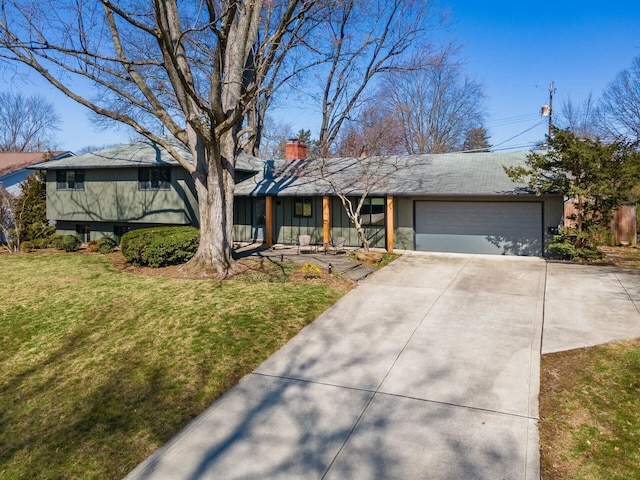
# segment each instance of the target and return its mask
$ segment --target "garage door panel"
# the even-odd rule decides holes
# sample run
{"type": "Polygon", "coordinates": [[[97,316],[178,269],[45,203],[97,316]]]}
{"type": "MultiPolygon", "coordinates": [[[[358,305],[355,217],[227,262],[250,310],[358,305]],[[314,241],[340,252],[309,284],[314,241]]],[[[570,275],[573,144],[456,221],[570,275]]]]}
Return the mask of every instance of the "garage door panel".
{"type": "Polygon", "coordinates": [[[542,204],[538,202],[457,202],[435,201],[417,201],[415,205],[416,250],[430,251],[511,255],[533,255],[537,256],[542,254],[542,204]]]}

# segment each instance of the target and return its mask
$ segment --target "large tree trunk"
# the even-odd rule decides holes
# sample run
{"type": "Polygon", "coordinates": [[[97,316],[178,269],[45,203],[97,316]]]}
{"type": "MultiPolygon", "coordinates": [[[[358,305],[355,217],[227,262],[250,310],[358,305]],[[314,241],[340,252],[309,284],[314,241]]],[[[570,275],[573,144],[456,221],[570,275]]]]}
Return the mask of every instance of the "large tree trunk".
{"type": "Polygon", "coordinates": [[[235,265],[233,258],[233,211],[234,189],[234,165],[235,143],[231,132],[223,135],[219,148],[213,147],[205,149],[202,142],[198,141],[192,151],[196,165],[196,170],[193,175],[198,199],[200,223],[200,242],[195,255],[184,267],[189,272],[201,275],[226,275],[233,274],[235,265]]]}

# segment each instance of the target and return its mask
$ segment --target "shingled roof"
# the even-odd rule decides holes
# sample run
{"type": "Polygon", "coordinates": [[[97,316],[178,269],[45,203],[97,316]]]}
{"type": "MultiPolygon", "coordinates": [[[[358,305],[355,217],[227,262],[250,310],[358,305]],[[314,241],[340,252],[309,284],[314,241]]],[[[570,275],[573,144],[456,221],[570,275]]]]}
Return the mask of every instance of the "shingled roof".
{"type": "Polygon", "coordinates": [[[2,177],[16,171],[24,169],[44,161],[46,155],[50,155],[52,160],[63,156],[72,155],[72,152],[66,151],[55,151],[53,152],[0,152],[0,177],[2,177]]]}
{"type": "MultiPolygon", "coordinates": [[[[35,169],[53,170],[60,169],[101,169],[150,167],[163,165],[170,166],[179,166],[178,162],[163,148],[151,141],[146,139],[126,144],[110,147],[70,158],[49,162],[40,163],[29,167],[35,169]]],[[[254,172],[262,169],[262,161],[243,154],[238,157],[236,164],[236,170],[254,172]]],[[[189,150],[179,141],[174,137],[168,136],[164,138],[189,162],[194,162],[189,150]]]]}
{"type": "MultiPolygon", "coordinates": [[[[307,159],[290,161],[280,160],[263,160],[243,154],[238,157],[235,170],[254,173],[236,185],[235,194],[241,196],[313,196],[335,194],[328,178],[347,194],[359,195],[367,184],[375,184],[369,195],[418,196],[532,195],[526,184],[512,181],[505,173],[503,166],[524,166],[529,152],[480,152],[406,156],[396,156],[356,158],[307,159]]],[[[179,166],[177,161],[158,145],[148,140],[141,140],[128,144],[116,146],[77,156],[37,164],[29,167],[33,169],[73,169],[128,168],[163,165],[179,166]]],[[[188,161],[192,161],[191,153],[183,144],[173,137],[165,137],[188,161]]]]}
{"type": "Polygon", "coordinates": [[[369,195],[417,196],[432,195],[519,195],[532,193],[525,183],[514,182],[506,175],[503,166],[524,166],[528,152],[482,152],[478,153],[459,153],[428,155],[355,158],[313,159],[290,161],[267,161],[263,170],[255,176],[247,179],[237,185],[235,191],[237,195],[256,196],[272,195],[277,196],[312,196],[333,194],[333,188],[326,179],[330,177],[343,191],[356,195],[360,194],[367,183],[375,185],[369,195]]]}

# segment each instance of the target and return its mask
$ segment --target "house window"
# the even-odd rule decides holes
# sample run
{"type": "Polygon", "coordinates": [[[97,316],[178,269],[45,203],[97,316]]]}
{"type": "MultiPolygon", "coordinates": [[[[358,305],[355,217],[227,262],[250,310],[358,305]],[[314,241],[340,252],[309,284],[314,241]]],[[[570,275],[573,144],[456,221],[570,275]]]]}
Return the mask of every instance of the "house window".
{"type": "Polygon", "coordinates": [[[385,222],[385,199],[380,197],[373,197],[369,198],[366,198],[361,209],[361,216],[362,224],[366,226],[384,226],[385,222]]]}
{"type": "Polygon", "coordinates": [[[84,190],[84,186],[85,176],[84,170],[57,170],[56,173],[56,186],[57,190],[84,190]]]}
{"type": "Polygon", "coordinates": [[[171,171],[170,167],[153,167],[151,168],[139,168],[138,173],[138,186],[139,190],[170,190],[171,175],[171,171]]]}
{"type": "Polygon", "coordinates": [[[312,199],[308,198],[303,198],[299,199],[294,199],[294,217],[300,218],[301,217],[312,217],[312,199]]]}

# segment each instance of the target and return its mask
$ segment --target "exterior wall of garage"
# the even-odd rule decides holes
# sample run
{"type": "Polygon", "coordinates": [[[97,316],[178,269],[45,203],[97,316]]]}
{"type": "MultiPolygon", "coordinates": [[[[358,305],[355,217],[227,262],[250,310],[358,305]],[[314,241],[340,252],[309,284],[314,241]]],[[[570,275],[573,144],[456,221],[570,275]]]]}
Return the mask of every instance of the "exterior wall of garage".
{"type": "Polygon", "coordinates": [[[563,219],[563,198],[559,196],[524,196],[520,197],[488,196],[477,197],[473,196],[427,196],[421,197],[416,196],[412,197],[396,197],[395,215],[394,244],[396,249],[415,250],[415,230],[414,205],[416,201],[424,201],[497,202],[542,202],[542,230],[543,252],[546,256],[548,252],[548,245],[556,228],[562,225],[563,219]]]}

